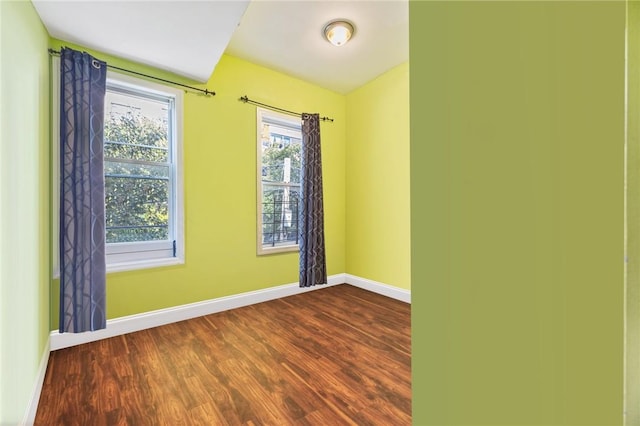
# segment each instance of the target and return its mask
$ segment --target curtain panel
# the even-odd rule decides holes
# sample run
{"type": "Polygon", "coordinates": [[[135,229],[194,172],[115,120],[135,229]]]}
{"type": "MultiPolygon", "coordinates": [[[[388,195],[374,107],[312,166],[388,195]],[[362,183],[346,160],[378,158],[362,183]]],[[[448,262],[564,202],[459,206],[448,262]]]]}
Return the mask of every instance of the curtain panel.
{"type": "Polygon", "coordinates": [[[300,287],[307,287],[327,283],[327,277],[325,253],[323,200],[322,167],[319,118],[319,114],[311,114],[303,113],[302,118],[302,158],[301,191],[300,226],[299,253],[300,262],[299,273],[300,277],[299,282],[300,287]]]}
{"type": "Polygon", "coordinates": [[[95,331],[106,327],[106,307],[105,212],[103,146],[104,105],[107,65],[84,52],[63,48],[61,52],[60,115],[60,311],[59,332],[74,332],[95,331]]]}

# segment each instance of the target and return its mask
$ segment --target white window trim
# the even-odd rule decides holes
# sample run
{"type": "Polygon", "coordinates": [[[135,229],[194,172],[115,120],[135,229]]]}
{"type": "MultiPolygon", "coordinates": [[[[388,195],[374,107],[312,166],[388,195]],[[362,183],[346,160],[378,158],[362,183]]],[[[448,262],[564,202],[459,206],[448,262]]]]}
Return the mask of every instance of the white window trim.
{"type": "Polygon", "coordinates": [[[257,140],[256,144],[257,150],[256,164],[257,196],[257,200],[256,204],[257,210],[257,225],[256,229],[257,233],[256,243],[257,249],[257,255],[265,255],[292,252],[299,252],[299,244],[295,244],[283,245],[275,247],[264,247],[262,244],[263,211],[262,209],[263,205],[262,196],[263,192],[262,183],[262,130],[263,116],[276,117],[285,122],[289,122],[293,121],[293,117],[262,108],[256,107],[257,125],[256,124],[257,134],[257,140]]]}
{"type": "MultiPolygon", "coordinates": [[[[108,70],[107,75],[107,82],[116,84],[121,87],[136,89],[142,88],[146,91],[157,94],[174,98],[175,125],[172,130],[173,134],[172,154],[173,158],[172,176],[175,182],[174,206],[173,210],[174,220],[175,257],[173,254],[173,246],[169,251],[166,241],[159,242],[117,243],[107,244],[106,250],[107,260],[106,269],[107,273],[144,269],[185,264],[183,161],[183,91],[177,89],[108,70]],[[137,246],[135,254],[129,251],[132,246],[137,246]]],[[[60,109],[60,59],[54,56],[52,65],[52,154],[52,261],[54,278],[59,278],[60,273],[59,238],[60,205],[59,201],[60,193],[59,183],[60,177],[60,165],[59,161],[60,151],[59,129],[60,109]]]]}

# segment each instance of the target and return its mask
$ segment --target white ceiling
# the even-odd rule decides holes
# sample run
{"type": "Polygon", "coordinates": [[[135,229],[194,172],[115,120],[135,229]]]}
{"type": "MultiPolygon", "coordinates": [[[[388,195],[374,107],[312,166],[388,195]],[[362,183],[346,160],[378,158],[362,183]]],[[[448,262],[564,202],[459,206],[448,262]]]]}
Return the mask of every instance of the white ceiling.
{"type": "Polygon", "coordinates": [[[408,0],[370,1],[366,0],[318,1],[229,0],[189,1],[182,0],[164,1],[80,1],[34,0],[33,4],[52,37],[169,71],[202,82],[207,81],[224,53],[297,77],[339,93],[347,93],[397,65],[408,60],[408,0]],[[344,46],[336,47],[323,40],[322,30],[328,21],[344,17],[355,24],[357,30],[351,41],[344,46]]]}
{"type": "Polygon", "coordinates": [[[341,93],[347,93],[397,65],[409,60],[408,19],[408,1],[281,1],[253,0],[247,9],[226,50],[228,54],[280,71],[341,93]],[[345,46],[336,47],[324,40],[322,31],[328,22],[338,18],[346,19],[354,23],[356,28],[354,36],[345,46]]]}

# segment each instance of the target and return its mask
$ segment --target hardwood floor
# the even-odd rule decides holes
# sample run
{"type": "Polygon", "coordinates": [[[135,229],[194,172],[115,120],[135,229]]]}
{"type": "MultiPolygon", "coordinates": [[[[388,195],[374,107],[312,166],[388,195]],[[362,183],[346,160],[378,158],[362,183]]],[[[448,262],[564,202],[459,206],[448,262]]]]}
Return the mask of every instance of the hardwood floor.
{"type": "Polygon", "coordinates": [[[351,425],[411,425],[410,305],[347,285],[339,285],[311,292],[51,352],[36,418],[36,425],[351,425]]]}

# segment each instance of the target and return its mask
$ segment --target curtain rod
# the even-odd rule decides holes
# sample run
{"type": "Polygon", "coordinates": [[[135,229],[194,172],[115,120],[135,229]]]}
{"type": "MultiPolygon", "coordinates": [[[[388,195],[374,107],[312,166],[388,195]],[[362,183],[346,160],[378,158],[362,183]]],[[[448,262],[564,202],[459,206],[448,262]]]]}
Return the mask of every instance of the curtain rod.
{"type": "MultiPolygon", "coordinates": [[[[179,86],[195,91],[200,92],[208,96],[214,96],[217,94],[213,91],[210,91],[206,89],[202,89],[180,83],[169,80],[164,79],[146,74],[115,66],[107,64],[107,67],[113,69],[137,75],[159,81],[177,86],[179,86]]],[[[48,51],[50,55],[60,56],[61,52],[50,48],[49,47],[48,51]]]]}
{"type": "MultiPolygon", "coordinates": [[[[239,98],[239,101],[246,103],[254,104],[255,105],[260,106],[276,111],[296,116],[301,116],[302,114],[277,107],[266,104],[249,99],[246,95],[239,98]]],[[[320,117],[320,120],[333,122],[335,120],[328,117],[320,117]]]]}

